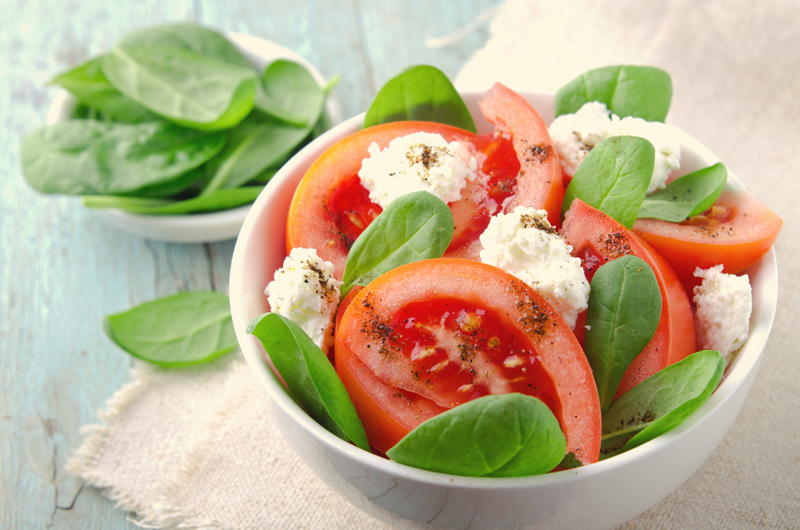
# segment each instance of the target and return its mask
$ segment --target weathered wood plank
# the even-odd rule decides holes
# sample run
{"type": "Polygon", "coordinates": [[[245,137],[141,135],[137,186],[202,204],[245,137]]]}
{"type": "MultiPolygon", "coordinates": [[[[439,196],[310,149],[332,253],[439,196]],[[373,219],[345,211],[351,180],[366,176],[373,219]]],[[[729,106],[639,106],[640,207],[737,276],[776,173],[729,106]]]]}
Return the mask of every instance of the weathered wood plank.
{"type": "Polygon", "coordinates": [[[189,289],[209,287],[208,262],[202,245],[191,250],[165,245],[150,250],[142,239],[124,235],[102,224],[71,198],[44,197],[31,191],[20,177],[18,155],[21,135],[43,124],[53,91],[43,85],[52,75],[108,48],[126,30],[165,21],[194,19],[192,2],[143,2],[126,6],[98,2],[70,3],[48,2],[37,4],[12,1],[0,5],[0,49],[5,50],[0,59],[0,108],[0,162],[0,247],[3,253],[0,262],[0,343],[0,400],[3,415],[0,424],[0,478],[2,486],[1,528],[134,528],[123,513],[96,492],[82,489],[78,480],[63,469],[69,452],[80,444],[79,426],[95,421],[95,411],[128,377],[129,359],[104,338],[100,325],[101,316],[176,290],[180,281],[189,289]],[[173,270],[158,265],[177,261],[173,270]]]}

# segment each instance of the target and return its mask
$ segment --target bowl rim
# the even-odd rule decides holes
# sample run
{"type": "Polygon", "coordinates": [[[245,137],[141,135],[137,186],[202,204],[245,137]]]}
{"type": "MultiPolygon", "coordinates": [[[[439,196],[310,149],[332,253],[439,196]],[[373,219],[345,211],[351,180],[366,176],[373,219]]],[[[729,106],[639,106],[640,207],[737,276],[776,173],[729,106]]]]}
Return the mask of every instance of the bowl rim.
{"type": "MultiPolygon", "coordinates": [[[[92,213],[99,216],[109,223],[125,231],[155,240],[185,243],[213,242],[232,239],[237,236],[253,202],[245,205],[220,211],[173,215],[152,215],[132,213],[116,208],[90,209],[92,213]]],[[[257,70],[262,69],[248,56],[257,57],[259,61],[267,63],[283,58],[297,62],[305,67],[320,86],[324,86],[327,81],[312,64],[296,52],[267,39],[238,32],[219,32],[236,47],[257,70]]],[[[64,88],[59,88],[54,95],[46,117],[45,125],[51,125],[69,119],[78,99],[64,88]]],[[[338,99],[328,94],[323,111],[334,126],[342,122],[342,110],[338,99]]]]}
{"type": "MultiPolygon", "coordinates": [[[[248,322],[244,307],[242,270],[245,264],[246,241],[255,227],[258,213],[271,195],[309,155],[344,135],[361,129],[365,114],[363,113],[341,123],[314,140],[294,156],[273,178],[258,197],[245,221],[234,249],[229,286],[232,314],[235,330],[242,352],[259,387],[301,428],[329,450],[358,461],[363,465],[392,476],[431,485],[444,485],[459,489],[490,489],[498,491],[547,487],[593,477],[611,470],[635,465],[639,461],[665,449],[698,428],[700,423],[721,408],[729,401],[753,371],[757,369],[773,324],[777,303],[778,277],[775,251],[772,247],[763,258],[739,274],[750,274],[753,292],[762,296],[762,311],[752,315],[750,336],[726,371],[722,382],[704,405],[678,426],[656,438],[624,453],[586,466],[534,476],[503,478],[469,477],[447,474],[410,467],[362,450],[330,433],[315,421],[292,399],[279,378],[261,356],[264,350],[256,338],[245,333],[248,322]],[[752,324],[757,319],[757,328],[752,324]]],[[[688,146],[708,164],[721,161],[710,150],[687,133],[676,128],[682,146],[688,146]]],[[[740,190],[745,189],[738,177],[729,170],[729,187],[740,190]]],[[[530,92],[519,92],[524,98],[554,98],[553,94],[530,92]]],[[[462,97],[473,100],[480,97],[484,91],[463,91],[462,97]]]]}

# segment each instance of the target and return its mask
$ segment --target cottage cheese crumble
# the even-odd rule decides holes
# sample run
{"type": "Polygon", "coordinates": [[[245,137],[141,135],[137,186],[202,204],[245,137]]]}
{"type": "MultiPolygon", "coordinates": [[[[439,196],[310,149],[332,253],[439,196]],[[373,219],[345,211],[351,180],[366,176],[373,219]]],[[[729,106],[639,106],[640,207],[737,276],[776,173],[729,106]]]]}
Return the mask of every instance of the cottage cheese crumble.
{"type": "Polygon", "coordinates": [[[370,157],[363,160],[361,169],[358,174],[362,184],[369,192],[369,197],[371,201],[385,208],[398,197],[416,191],[428,191],[446,203],[457,201],[461,198],[461,191],[469,181],[474,180],[477,175],[478,163],[468,144],[455,141],[449,143],[439,134],[420,132],[393,139],[383,151],[374,141],[368,148],[370,157]]]}
{"type": "Polygon", "coordinates": [[[575,326],[577,315],[588,307],[590,288],[579,259],[570,255],[572,248],[557,233],[547,220],[547,211],[526,207],[517,207],[514,212],[493,217],[480,239],[483,249],[480,253],[481,261],[502,269],[525,282],[546,298],[572,330],[575,326]]]}
{"type": "Polygon", "coordinates": [[[752,295],[748,277],[722,273],[723,265],[718,265],[706,270],[697,268],[694,273],[694,277],[703,278],[702,284],[694,288],[694,301],[696,305],[696,321],[700,348],[718,350],[725,358],[728,365],[731,359],[731,353],[739,349],[747,339],[749,334],[749,322],[752,310],[752,295]]]}
{"type": "Polygon", "coordinates": [[[602,141],[613,136],[637,136],[645,138],[653,144],[655,149],[655,165],[653,175],[647,193],[649,194],[665,187],[670,171],[679,168],[681,159],[680,144],[676,137],[673,126],[658,122],[648,122],[640,118],[630,117],[620,118],[609,111],[605,103],[595,102],[586,102],[577,113],[558,116],[550,126],[549,131],[565,172],[572,176],[592,148],[602,141]]]}
{"type": "Polygon", "coordinates": [[[275,272],[274,280],[270,282],[265,291],[272,312],[279,314],[298,324],[325,353],[334,342],[333,325],[340,297],[340,287],[343,283],[333,277],[334,267],[332,263],[323,260],[317,256],[316,250],[312,249],[295,248],[285,259],[282,267],[275,272]]]}

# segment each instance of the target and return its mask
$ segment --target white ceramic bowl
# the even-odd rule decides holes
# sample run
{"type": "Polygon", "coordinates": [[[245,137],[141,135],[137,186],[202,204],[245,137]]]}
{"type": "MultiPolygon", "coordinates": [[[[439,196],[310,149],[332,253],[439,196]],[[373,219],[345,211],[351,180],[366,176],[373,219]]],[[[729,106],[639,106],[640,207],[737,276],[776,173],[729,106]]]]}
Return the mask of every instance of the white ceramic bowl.
{"type": "MultiPolygon", "coordinates": [[[[358,508],[398,528],[435,528],[480,529],[497,528],[556,529],[602,529],[615,527],[653,507],[686,481],[714,451],[736,418],[754,381],[762,351],[772,326],[777,300],[778,278],[774,250],[747,271],[753,288],[753,309],[750,338],[728,370],[725,379],[706,404],[679,427],[624,454],[581,468],[538,476],[506,479],[458,477],[415,469],[369,454],[337,438],[317,424],[292,400],[272,370],[259,341],[244,331],[251,319],[269,309],[263,290],[285,257],[286,212],[296,186],[312,162],[332,143],[362,127],[363,115],[348,120],[314,141],[289,161],[260,195],[247,217],[235,247],[230,280],[231,305],[236,335],[249,365],[268,402],[273,419],[296,452],[320,478],[358,508]]],[[[717,157],[687,134],[681,134],[683,171],[691,171],[719,161],[717,157]]],[[[554,97],[523,93],[548,123],[553,119],[554,97]]],[[[464,97],[481,132],[491,131],[491,125],[483,119],[477,107],[480,93],[465,93],[464,97]]],[[[729,173],[732,187],[742,188],[735,176],[729,173]]]]}
{"type": "MultiPolygon", "coordinates": [[[[183,215],[146,215],[136,214],[113,208],[91,210],[106,222],[121,230],[149,239],[173,242],[188,243],[212,242],[236,238],[250,209],[251,204],[223,211],[183,215]]],[[[293,51],[274,43],[254,36],[236,33],[227,33],[226,37],[258,71],[262,72],[268,64],[278,59],[288,59],[302,64],[322,87],[327,81],[314,66],[293,51]]],[[[56,94],[49,110],[46,122],[49,125],[70,119],[78,100],[67,91],[61,88],[56,94]]],[[[342,119],[340,104],[330,95],[326,102],[325,111],[330,124],[338,124],[342,119]]]]}

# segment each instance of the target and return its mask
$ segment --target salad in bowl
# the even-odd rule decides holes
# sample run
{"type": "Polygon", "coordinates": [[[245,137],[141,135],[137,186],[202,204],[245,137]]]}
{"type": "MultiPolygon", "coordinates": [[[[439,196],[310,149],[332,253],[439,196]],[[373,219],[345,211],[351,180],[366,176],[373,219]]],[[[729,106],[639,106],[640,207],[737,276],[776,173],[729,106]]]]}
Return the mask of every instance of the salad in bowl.
{"type": "Polygon", "coordinates": [[[663,72],[639,66],[589,72],[554,96],[516,93],[498,84],[485,94],[457,94],[437,70],[418,66],[389,81],[366,114],[345,122],[312,143],[290,161],[259,197],[237,241],[231,275],[231,304],[237,336],[282,432],[316,473],[355,505],[393,524],[411,527],[611,527],[639,514],[665,497],[698,468],[730,427],[747,394],[773,318],[778,278],[771,246],[781,221],[746,193],[715,156],[688,135],[663,123],[671,92],[663,72]],[[686,255],[706,256],[732,244],[752,251],[750,261],[706,263],[686,255]],[[659,230],[673,240],[694,233],[674,254],[645,239],[659,230]],[[600,119],[580,127],[573,121],[558,135],[558,120],[574,119],[586,106],[600,119]],[[692,260],[699,276],[679,274],[671,263],[692,260]],[[746,338],[727,329],[733,321],[744,322],[746,338]],[[741,225],[741,218],[764,220],[758,227],[741,225]],[[644,129],[653,141],[631,133],[644,129]],[[737,312],[719,317],[719,308],[737,312]]]}

